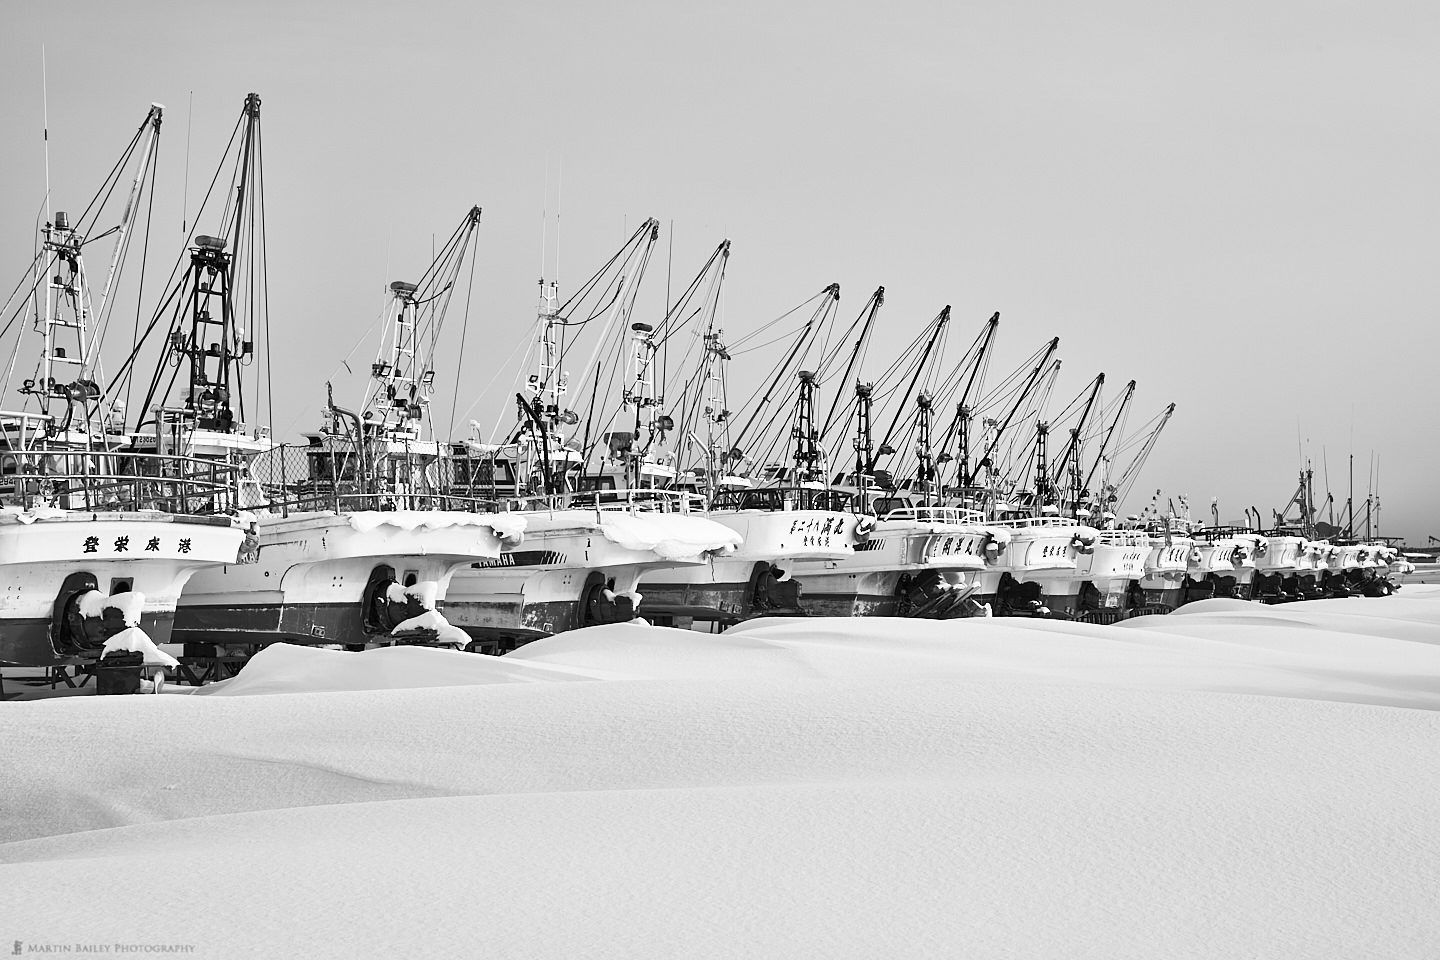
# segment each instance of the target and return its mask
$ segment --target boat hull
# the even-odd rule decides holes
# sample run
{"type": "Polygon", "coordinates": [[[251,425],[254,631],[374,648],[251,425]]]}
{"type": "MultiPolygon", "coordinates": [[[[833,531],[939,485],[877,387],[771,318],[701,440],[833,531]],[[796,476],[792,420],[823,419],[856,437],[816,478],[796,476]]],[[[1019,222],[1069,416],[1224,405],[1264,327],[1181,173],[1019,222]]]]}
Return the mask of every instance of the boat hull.
{"type": "Polygon", "coordinates": [[[907,520],[880,520],[867,541],[859,544],[850,556],[833,560],[795,560],[795,574],[804,586],[799,605],[806,614],[818,616],[910,616],[928,618],[945,618],[974,614],[979,607],[962,602],[981,587],[985,567],[984,548],[990,536],[982,526],[907,520]]]}
{"type": "Polygon", "coordinates": [[[739,540],[730,529],[701,517],[676,514],[630,513],[626,511],[557,510],[526,514],[526,543],[494,560],[469,564],[454,575],[442,607],[449,621],[479,641],[497,640],[506,646],[589,625],[632,620],[643,601],[641,578],[653,572],[702,567],[707,556],[733,550],[739,540]]]}
{"type": "Polygon", "coordinates": [[[737,533],[742,540],[733,553],[695,566],[653,571],[642,577],[640,615],[658,622],[682,624],[688,621],[731,623],[756,615],[803,615],[802,597],[811,592],[802,570],[820,571],[824,561],[846,561],[871,534],[861,531],[861,517],[847,512],[817,510],[773,511],[713,511],[705,516],[737,533]]]}
{"type": "Polygon", "coordinates": [[[95,655],[105,638],[126,626],[117,610],[98,618],[81,616],[73,604],[78,595],[93,589],[107,596],[128,593],[143,595],[138,625],[156,644],[170,641],[177,603],[184,587],[197,572],[239,560],[245,548],[246,533],[230,519],[179,518],[161,514],[100,514],[84,513],[16,521],[14,513],[6,516],[0,528],[0,662],[36,666],[51,664],[79,655],[95,655]]]}
{"type": "Polygon", "coordinates": [[[1094,543],[1098,537],[1098,531],[1067,520],[1056,518],[1037,518],[1032,520],[1002,521],[990,525],[998,534],[993,550],[994,593],[988,592],[989,577],[971,598],[981,604],[988,604],[997,615],[1024,616],[1045,616],[1072,610],[1077,606],[1081,581],[1076,578],[1076,565],[1083,542],[1094,543]]]}
{"type": "Polygon", "coordinates": [[[279,641],[326,644],[360,644],[384,639],[389,632],[385,621],[375,616],[385,576],[402,585],[433,581],[441,598],[455,570],[477,561],[500,556],[501,536],[516,538],[520,524],[502,528],[499,536],[487,517],[418,515],[401,511],[377,517],[369,513],[311,513],[261,518],[259,525],[260,551],[255,564],[221,566],[191,578],[176,609],[174,642],[256,646],[279,641]]]}

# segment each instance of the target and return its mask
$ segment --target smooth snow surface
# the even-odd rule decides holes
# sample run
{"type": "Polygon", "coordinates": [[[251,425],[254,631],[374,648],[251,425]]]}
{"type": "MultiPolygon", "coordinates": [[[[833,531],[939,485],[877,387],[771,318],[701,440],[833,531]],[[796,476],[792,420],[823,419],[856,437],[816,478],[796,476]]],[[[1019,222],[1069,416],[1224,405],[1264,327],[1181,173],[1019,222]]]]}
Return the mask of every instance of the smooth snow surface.
{"type": "Polygon", "coordinates": [[[81,697],[0,705],[0,881],[7,892],[0,935],[24,942],[181,942],[208,956],[1288,958],[1433,958],[1440,927],[1440,588],[1412,586],[1396,597],[1265,606],[1216,600],[1111,627],[998,618],[953,621],[757,620],[718,637],[626,623],[538,640],[504,659],[402,646],[358,654],[271,646],[234,679],[187,697],[81,697]]]}

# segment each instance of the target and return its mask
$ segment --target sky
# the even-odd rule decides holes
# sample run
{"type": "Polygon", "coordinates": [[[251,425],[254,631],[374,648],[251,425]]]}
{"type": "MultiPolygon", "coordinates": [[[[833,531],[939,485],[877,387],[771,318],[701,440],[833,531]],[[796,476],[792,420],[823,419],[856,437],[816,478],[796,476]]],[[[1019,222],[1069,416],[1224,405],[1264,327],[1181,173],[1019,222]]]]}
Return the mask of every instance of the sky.
{"type": "Polygon", "coordinates": [[[733,241],[721,321],[739,336],[838,281],[846,321],[884,284],[881,343],[907,342],[948,303],[957,345],[969,342],[995,310],[1002,317],[993,371],[1009,370],[1054,335],[1065,363],[1054,397],[1067,399],[1103,370],[1113,391],[1135,378],[1134,426],[1172,402],[1177,406],[1126,507],[1137,511],[1155,490],[1187,495],[1199,516],[1239,522],[1243,508],[1281,509],[1307,460],[1343,504],[1350,456],[1362,502],[1378,463],[1381,531],[1420,544],[1440,531],[1429,497],[1439,461],[1435,378],[1440,129],[1433,103],[1440,10],[1422,2],[1338,3],[689,4],[255,3],[227,8],[139,1],[122,4],[6,4],[0,11],[0,52],[9,68],[0,96],[4,294],[26,270],[44,197],[46,108],[52,208],[82,207],[154,101],[166,104],[146,286],[158,291],[248,91],[262,96],[276,434],[288,440],[319,425],[326,376],[358,403],[363,370],[373,358],[372,330],[389,280],[415,278],[473,203],[484,208],[468,310],[453,305],[437,395],[459,394],[460,420],[501,418],[534,316],[537,276],[559,276],[562,294],[600,265],[647,216],[665,227],[640,310],[659,313],[667,264],[678,288],[724,237],[733,241]]]}

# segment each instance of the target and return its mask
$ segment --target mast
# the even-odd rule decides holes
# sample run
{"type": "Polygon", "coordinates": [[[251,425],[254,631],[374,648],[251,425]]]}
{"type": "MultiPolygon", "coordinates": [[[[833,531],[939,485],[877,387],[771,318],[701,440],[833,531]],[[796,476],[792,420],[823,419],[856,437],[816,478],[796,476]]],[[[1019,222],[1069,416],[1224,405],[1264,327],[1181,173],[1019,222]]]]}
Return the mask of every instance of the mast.
{"type": "Polygon", "coordinates": [[[371,370],[371,381],[362,406],[368,430],[384,438],[406,441],[419,439],[421,422],[430,422],[435,376],[435,347],[460,269],[481,218],[481,207],[472,206],[417,282],[398,280],[389,283],[388,323],[384,329],[371,370]]]}
{"type": "Polygon", "coordinates": [[[973,415],[972,405],[972,392],[975,387],[998,326],[1000,315],[997,310],[987,322],[982,335],[982,341],[968,379],[956,406],[956,419],[959,453],[959,484],[962,489],[970,486],[973,478],[970,462],[970,426],[973,415]]]}
{"type": "Polygon", "coordinates": [[[381,357],[372,364],[371,375],[375,383],[365,405],[368,419],[378,414],[378,422],[371,420],[372,428],[384,437],[413,430],[413,424],[421,419],[430,401],[433,384],[433,370],[423,369],[426,365],[419,343],[417,294],[418,284],[405,281],[393,281],[389,285],[391,300],[390,314],[392,318],[381,344],[381,357]]]}
{"type": "MultiPolygon", "coordinates": [[[[847,365],[838,382],[842,384],[849,383],[868,339],[879,309],[884,303],[885,288],[881,285],[872,295],[862,312],[863,320],[860,333],[855,339],[847,365]]],[[[842,394],[838,389],[821,429],[822,436],[828,433],[839,408],[842,394]]]]}
{"type": "Polygon", "coordinates": [[[674,425],[672,418],[660,412],[664,401],[663,394],[658,392],[654,368],[656,351],[654,329],[650,324],[638,321],[631,324],[632,336],[632,349],[629,382],[622,392],[622,409],[634,408],[634,434],[637,445],[643,437],[643,445],[631,449],[627,457],[626,471],[629,485],[637,489],[643,485],[643,466],[645,457],[656,442],[662,442],[674,425]]]}
{"type": "MultiPolygon", "coordinates": [[[[572,427],[580,423],[580,414],[564,405],[570,378],[565,366],[567,353],[575,345],[568,341],[571,327],[585,333],[586,325],[603,317],[591,357],[581,366],[586,372],[595,367],[597,392],[600,373],[596,360],[612,329],[631,315],[640,283],[659,233],[659,221],[648,217],[605,264],[558,307],[558,284],[541,279],[537,329],[536,372],[529,374],[525,389],[532,400],[523,403],[513,440],[520,443],[519,458],[528,477],[546,476],[546,484],[561,493],[573,484],[572,469],[580,468],[590,449],[590,430],[597,413],[592,404],[586,419],[583,454],[569,444],[560,432],[561,424],[572,427]],[[547,457],[547,463],[537,470],[536,457],[547,457]],[[552,470],[551,452],[562,464],[552,470]]],[[[616,446],[621,434],[607,434],[612,456],[630,453],[633,435],[628,435],[622,449],[616,446]]]]}
{"type": "Polygon", "coordinates": [[[795,481],[797,488],[802,482],[815,481],[823,456],[818,441],[818,435],[814,422],[814,395],[815,385],[814,374],[806,369],[798,372],[799,392],[792,435],[795,442],[795,481]]]}
{"type": "Polygon", "coordinates": [[[538,309],[537,372],[528,378],[532,393],[540,405],[540,420],[547,429],[553,429],[559,420],[561,400],[568,391],[568,377],[559,370],[559,352],[555,330],[566,322],[558,313],[558,286],[554,280],[547,284],[543,278],[539,281],[541,294],[538,309]]]}
{"type": "Polygon", "coordinates": [[[871,413],[873,384],[856,382],[855,389],[856,432],[854,447],[856,452],[855,471],[855,485],[860,489],[862,500],[861,508],[868,509],[868,486],[870,479],[869,466],[872,461],[871,413]]]}
{"type": "Polygon", "coordinates": [[[98,388],[91,395],[83,380],[91,347],[89,335],[90,316],[85,270],[81,250],[85,239],[78,235],[65,211],[55,211],[53,221],[45,224],[42,260],[49,266],[46,271],[44,313],[41,318],[43,344],[37,380],[26,380],[20,391],[34,396],[42,414],[52,416],[55,405],[60,402],[69,403],[71,393],[87,398],[98,396],[98,388]],[[55,374],[61,367],[74,376],[62,373],[58,381],[55,374]],[[57,342],[62,339],[68,341],[63,347],[57,342]]]}
{"type": "Polygon", "coordinates": [[[917,412],[917,440],[916,444],[917,468],[917,480],[920,487],[922,499],[928,503],[931,497],[934,472],[931,443],[932,423],[931,395],[923,390],[916,396],[917,412]]]}
{"type": "MultiPolygon", "coordinates": [[[[27,296],[35,299],[36,327],[42,338],[35,378],[24,380],[19,392],[34,399],[51,438],[70,432],[79,406],[87,446],[97,435],[95,420],[103,403],[99,381],[99,338],[103,335],[112,286],[128,248],[127,238],[144,180],[157,146],[162,106],[153,104],[98,192],[74,221],[65,211],[58,211],[44,224],[41,250],[34,263],[34,282],[27,296]],[[90,286],[83,253],[85,247],[114,233],[115,237],[105,281],[96,305],[92,305],[90,286]],[[96,234],[97,221],[139,146],[139,158],[119,225],[96,234]],[[43,305],[35,294],[44,283],[43,305]]],[[[108,423],[99,425],[101,435],[108,423]]]]}
{"type": "Polygon", "coordinates": [[[1040,511],[1052,498],[1050,479],[1047,464],[1047,450],[1049,426],[1047,422],[1038,422],[1036,426],[1035,498],[1032,508],[1032,515],[1039,515],[1040,511]]]}
{"type": "MultiPolygon", "coordinates": [[[[260,97],[252,92],[245,100],[239,125],[241,139],[236,166],[234,196],[227,208],[229,219],[224,236],[197,235],[190,250],[190,264],[180,289],[189,293],[181,302],[188,307],[188,332],[182,320],[172,328],[169,344],[169,363],[186,368],[183,407],[163,410],[180,414],[170,426],[232,434],[244,412],[239,368],[253,357],[254,345],[241,326],[242,310],[256,308],[251,243],[258,226],[255,221],[260,207],[253,184],[257,181],[260,97]],[[235,268],[243,263],[248,274],[237,277],[235,268]],[[242,293],[246,295],[244,308],[237,305],[242,293]]],[[[155,396],[161,373],[157,372],[145,405],[155,396]]],[[[157,407],[157,438],[165,418],[157,407]]]]}
{"type": "Polygon", "coordinates": [[[730,462],[739,459],[734,450],[717,451],[718,434],[726,428],[731,412],[726,407],[724,366],[731,358],[721,339],[722,333],[712,325],[704,336],[704,352],[702,360],[702,389],[704,394],[702,412],[706,425],[705,443],[707,492],[711,502],[718,491],[717,471],[730,462]]]}
{"type": "Polygon", "coordinates": [[[1354,539],[1354,516],[1353,505],[1354,483],[1354,456],[1352,452],[1349,456],[1349,474],[1346,504],[1346,522],[1345,535],[1347,539],[1354,539]]]}

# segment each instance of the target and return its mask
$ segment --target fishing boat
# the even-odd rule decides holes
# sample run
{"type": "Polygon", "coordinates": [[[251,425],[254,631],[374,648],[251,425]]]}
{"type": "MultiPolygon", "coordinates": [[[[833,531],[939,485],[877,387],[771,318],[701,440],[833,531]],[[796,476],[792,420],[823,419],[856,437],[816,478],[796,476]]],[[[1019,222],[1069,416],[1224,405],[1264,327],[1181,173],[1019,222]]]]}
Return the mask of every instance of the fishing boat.
{"type": "MultiPolygon", "coordinates": [[[[873,384],[856,385],[856,467],[847,479],[862,481],[860,487],[850,489],[866,512],[877,518],[867,537],[850,556],[838,560],[800,561],[794,565],[806,588],[801,605],[810,614],[848,616],[907,616],[942,619],[986,614],[990,610],[967,599],[986,585],[986,545],[994,541],[994,532],[984,525],[981,512],[945,504],[940,496],[932,440],[933,398],[926,389],[916,395],[914,479],[901,487],[871,489],[878,479],[888,479],[888,472],[877,473],[870,430],[873,384]]],[[[942,325],[949,312],[948,306],[939,318],[942,325]]]]}
{"type": "Polygon", "coordinates": [[[877,519],[867,538],[856,545],[851,555],[840,559],[792,560],[794,576],[805,585],[799,605],[807,614],[829,616],[892,616],[940,619],[980,614],[983,609],[966,599],[980,588],[986,565],[984,547],[990,535],[977,512],[931,503],[902,491],[893,491],[870,502],[877,519]]]}
{"type": "MultiPolygon", "coordinates": [[[[986,549],[993,557],[994,593],[972,596],[977,603],[990,604],[997,615],[1026,616],[1073,616],[1080,608],[1080,598],[1086,580],[1077,574],[1080,560],[1094,553],[1100,532],[1074,517],[1064,516],[1048,486],[1045,450],[1046,426],[1040,423],[1037,432],[1036,476],[1040,481],[1038,490],[1013,488],[1003,493],[992,487],[967,487],[961,502],[981,509],[993,539],[986,549]]],[[[1091,577],[1101,576],[1105,569],[1089,571],[1091,577]]]]}
{"type": "Polygon", "coordinates": [[[114,289],[148,171],[153,168],[163,108],[155,104],[81,220],[74,222],[62,211],[46,220],[38,253],[18,303],[40,305],[34,324],[43,339],[35,374],[17,387],[24,409],[0,413],[0,565],[6,585],[0,596],[0,663],[47,665],[97,657],[107,645],[150,651],[170,638],[176,604],[183,586],[197,571],[254,559],[249,520],[240,508],[238,473],[224,464],[196,475],[183,452],[129,450],[123,428],[123,402],[101,385],[100,334],[113,309],[114,289]],[[92,297],[83,249],[110,233],[115,245],[102,288],[92,297]],[[104,228],[112,191],[127,198],[117,226],[104,228]],[[126,196],[119,181],[133,166],[134,173],[126,196]]]}
{"type": "Polygon", "coordinates": [[[1297,530],[1276,528],[1259,533],[1256,541],[1254,557],[1255,565],[1251,598],[1265,603],[1277,603],[1300,599],[1302,589],[1299,580],[1309,541],[1297,530]]]}
{"type": "Polygon", "coordinates": [[[1247,527],[1228,525],[1192,528],[1190,535],[1195,544],[1191,549],[1184,588],[1185,602],[1214,597],[1249,599],[1256,568],[1255,553],[1260,537],[1247,527]]]}
{"type": "MultiPolygon", "coordinates": [[[[642,589],[647,598],[642,610],[650,618],[677,626],[727,624],[760,615],[793,615],[824,611],[824,600],[802,601],[802,592],[809,594],[808,574],[826,575],[828,564],[849,560],[869,540],[877,522],[853,492],[830,487],[813,424],[815,379],[812,373],[801,370],[793,436],[795,440],[793,466],[771,465],[758,480],[721,470],[721,457],[712,455],[707,477],[716,478],[705,516],[735,532],[741,541],[733,552],[699,567],[658,571],[644,578],[642,589]],[[815,603],[807,612],[805,602],[815,603]]],[[[726,458],[731,464],[740,459],[732,455],[726,458]]],[[[843,595],[854,600],[847,587],[843,595]]]]}
{"type": "Polygon", "coordinates": [[[135,437],[136,447],[162,446],[182,427],[188,454],[200,464],[240,462],[247,468],[246,505],[257,519],[258,555],[254,564],[220,566],[190,580],[178,606],[174,637],[202,657],[223,648],[252,649],[277,640],[357,646],[401,640],[461,644],[469,640],[446,625],[435,607],[454,571],[473,562],[498,558],[502,545],[523,539],[522,519],[452,507],[439,485],[440,444],[426,437],[434,375],[428,348],[480,219],[479,207],[471,208],[418,283],[391,282],[384,332],[361,413],[350,412],[327,397],[324,425],[300,446],[274,445],[267,432],[248,429],[230,406],[244,398],[245,374],[254,356],[253,331],[267,329],[263,296],[243,298],[236,276],[263,278],[263,251],[249,246],[250,237],[264,236],[258,187],[259,97],[247,96],[234,141],[237,196],[229,206],[225,237],[198,236],[189,249],[189,266],[172,301],[189,307],[174,313],[164,363],[183,372],[135,437]]]}
{"type": "Polygon", "coordinates": [[[1188,536],[1188,526],[1177,523],[1172,515],[1153,519],[1141,523],[1138,517],[1132,528],[1144,530],[1148,538],[1149,551],[1146,555],[1143,576],[1140,580],[1141,604],[1154,612],[1168,612],[1183,603],[1184,582],[1189,568],[1189,558],[1195,542],[1188,536]]]}
{"type": "MultiPolygon", "coordinates": [[[[478,436],[452,444],[452,492],[491,497],[505,516],[525,522],[525,545],[508,548],[498,559],[475,562],[457,572],[444,598],[445,616],[487,650],[503,651],[535,638],[585,626],[633,620],[643,606],[643,577],[722,562],[740,547],[741,534],[702,515],[702,505],[684,491],[661,488],[674,482],[674,469],[634,450],[616,430],[608,435],[610,458],[623,464],[623,482],[615,482],[615,471],[584,477],[587,454],[564,431],[580,426],[580,416],[568,407],[568,375],[563,366],[564,344],[573,314],[590,315],[587,295],[601,288],[610,293],[605,329],[624,328],[660,225],[651,219],[640,227],[612,260],[613,287],[603,282],[604,269],[562,305],[555,284],[541,283],[534,370],[516,396],[517,422],[512,434],[501,443],[483,442],[478,436]]],[[[624,405],[653,414],[653,380],[643,373],[626,386],[624,405]]],[[[661,431],[661,423],[646,419],[646,429],[661,431]]]]}
{"type": "MultiPolygon", "coordinates": [[[[521,495],[528,485],[513,468],[527,457],[508,449],[488,450],[478,442],[465,450],[474,459],[486,458],[484,487],[498,492],[503,517],[523,521],[526,532],[524,543],[508,548],[496,559],[475,561],[455,573],[443,603],[445,617],[486,649],[500,652],[533,639],[581,627],[633,620],[642,606],[641,577],[721,562],[739,550],[741,535],[708,519],[690,496],[680,491],[656,490],[579,491],[557,486],[554,478],[541,484],[539,494],[521,495]]],[[[571,460],[546,457],[545,462],[559,466],[571,460]]]]}

